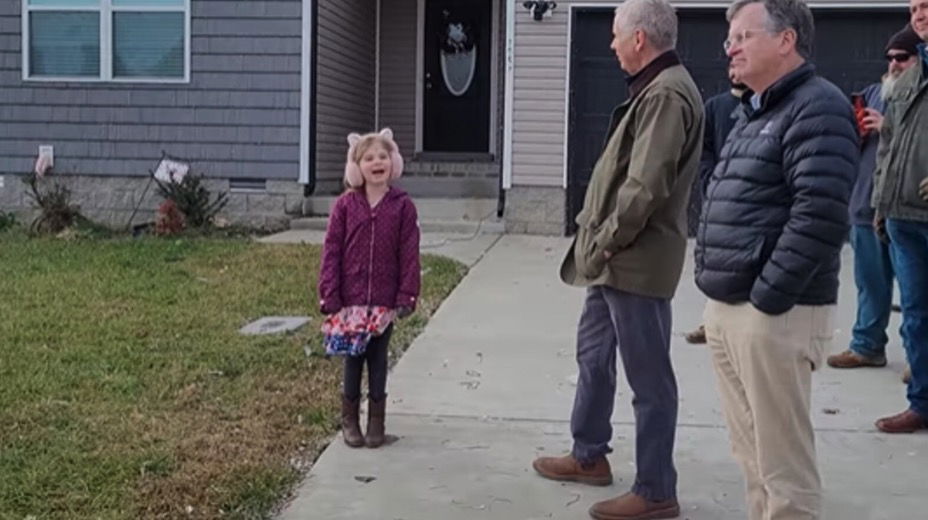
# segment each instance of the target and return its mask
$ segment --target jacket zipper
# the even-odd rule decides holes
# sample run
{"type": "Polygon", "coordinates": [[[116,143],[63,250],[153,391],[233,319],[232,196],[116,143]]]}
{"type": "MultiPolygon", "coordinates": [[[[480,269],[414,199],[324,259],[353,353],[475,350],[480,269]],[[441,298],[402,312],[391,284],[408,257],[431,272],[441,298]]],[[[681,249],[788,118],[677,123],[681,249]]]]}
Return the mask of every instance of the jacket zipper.
{"type": "Polygon", "coordinates": [[[370,213],[371,229],[369,253],[368,276],[368,285],[367,306],[370,307],[372,302],[372,289],[373,267],[374,242],[375,234],[375,214],[373,210],[370,213]]]}

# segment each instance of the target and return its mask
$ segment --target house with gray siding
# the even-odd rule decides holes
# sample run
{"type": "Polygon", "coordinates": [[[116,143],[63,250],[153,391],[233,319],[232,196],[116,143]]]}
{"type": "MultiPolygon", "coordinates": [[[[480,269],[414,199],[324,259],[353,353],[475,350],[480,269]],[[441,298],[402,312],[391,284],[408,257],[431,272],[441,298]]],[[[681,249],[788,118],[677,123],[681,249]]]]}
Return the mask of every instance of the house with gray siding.
{"type": "MultiPolygon", "coordinates": [[[[425,217],[502,220],[508,231],[553,234],[570,233],[612,108],[626,97],[624,78],[609,48],[612,13],[618,2],[561,0],[543,13],[526,7],[522,0],[6,0],[0,8],[0,210],[27,208],[17,176],[31,169],[41,146],[52,146],[55,176],[67,180],[86,215],[115,225],[124,222],[139,203],[149,217],[159,200],[146,188],[149,173],[163,152],[186,160],[217,188],[231,193],[227,216],[257,225],[284,226],[291,217],[325,213],[340,191],[348,132],[392,127],[407,164],[401,185],[416,198],[425,217]]],[[[906,1],[825,0],[811,3],[817,24],[816,59],[820,72],[849,92],[877,80],[884,69],[882,50],[886,38],[906,22],[906,1]]],[[[706,98],[726,88],[725,57],[720,44],[726,35],[725,2],[682,0],[675,2],[681,20],[678,50],[706,98]]]]}
{"type": "Polygon", "coordinates": [[[190,163],[193,172],[205,174],[214,189],[231,192],[226,214],[233,219],[261,226],[283,226],[289,216],[302,214],[304,195],[319,168],[325,168],[334,158],[327,148],[343,128],[363,128],[372,125],[373,90],[363,78],[373,67],[373,19],[362,0],[7,0],[0,2],[0,179],[0,209],[10,211],[29,209],[19,177],[32,169],[41,145],[51,147],[54,159],[53,176],[71,189],[86,216],[113,225],[125,224],[136,207],[141,205],[141,220],[149,220],[160,200],[149,185],[149,174],[164,153],[190,163]],[[339,34],[351,25],[355,37],[346,44],[339,34]]]}

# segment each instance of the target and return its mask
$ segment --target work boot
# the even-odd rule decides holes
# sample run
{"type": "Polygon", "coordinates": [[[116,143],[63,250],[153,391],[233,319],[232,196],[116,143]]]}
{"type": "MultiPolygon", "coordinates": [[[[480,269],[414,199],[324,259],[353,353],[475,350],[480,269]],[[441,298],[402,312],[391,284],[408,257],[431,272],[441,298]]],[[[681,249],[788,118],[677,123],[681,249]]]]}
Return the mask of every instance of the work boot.
{"type": "Polygon", "coordinates": [[[540,476],[551,480],[576,482],[598,486],[607,486],[611,484],[613,479],[609,463],[605,456],[601,456],[588,463],[582,463],[571,455],[560,457],[540,457],[533,462],[533,467],[540,476]]]}
{"type": "Polygon", "coordinates": [[[344,442],[350,447],[357,448],[364,445],[364,439],[360,431],[359,418],[360,397],[352,401],[343,395],[341,421],[343,437],[344,442]]]}
{"type": "Polygon", "coordinates": [[[827,358],[827,364],[833,368],[844,369],[866,367],[886,367],[887,361],[885,356],[876,356],[870,357],[859,354],[850,350],[846,350],[838,354],[832,355],[827,358]]]}
{"type": "Polygon", "coordinates": [[[928,420],[912,410],[907,410],[896,415],[879,419],[875,424],[878,429],[885,433],[913,433],[919,430],[928,429],[928,420]]]}
{"type": "Polygon", "coordinates": [[[377,448],[384,444],[385,440],[385,415],[386,397],[378,402],[369,397],[368,402],[368,420],[366,434],[364,441],[368,448],[377,448]]]}
{"type": "Polygon", "coordinates": [[[659,502],[651,502],[640,496],[633,493],[628,493],[621,496],[594,504],[589,511],[590,516],[597,520],[647,520],[676,518],[680,516],[680,509],[676,498],[659,502]]]}

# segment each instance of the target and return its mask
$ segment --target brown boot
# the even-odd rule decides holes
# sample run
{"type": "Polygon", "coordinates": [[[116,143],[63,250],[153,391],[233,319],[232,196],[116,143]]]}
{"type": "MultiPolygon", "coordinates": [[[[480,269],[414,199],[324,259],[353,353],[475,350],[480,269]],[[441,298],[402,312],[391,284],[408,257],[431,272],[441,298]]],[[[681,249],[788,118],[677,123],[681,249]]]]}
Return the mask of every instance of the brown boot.
{"type": "Polygon", "coordinates": [[[385,415],[386,397],[378,402],[368,398],[368,420],[366,434],[364,441],[368,448],[377,448],[384,444],[385,440],[385,415]]]}
{"type": "Polygon", "coordinates": [[[589,511],[590,516],[597,520],[647,520],[676,518],[680,516],[680,510],[678,502],[674,499],[658,502],[651,502],[640,496],[633,493],[628,493],[621,496],[594,504],[589,511]]]}
{"type": "Polygon", "coordinates": [[[562,457],[540,457],[533,462],[533,467],[540,476],[551,480],[576,482],[598,486],[607,486],[611,484],[613,479],[609,463],[604,455],[587,464],[583,464],[571,455],[562,457]]]}
{"type": "Polygon", "coordinates": [[[364,445],[364,439],[360,431],[359,416],[360,398],[353,400],[349,399],[343,395],[342,404],[342,412],[341,419],[343,439],[348,446],[356,448],[364,445]]]}
{"type": "Polygon", "coordinates": [[[919,430],[928,429],[928,420],[912,410],[908,410],[896,415],[879,419],[875,424],[878,429],[885,433],[913,433],[919,430]]]}
{"type": "Polygon", "coordinates": [[[908,364],[906,366],[901,377],[903,383],[908,384],[910,383],[911,379],[911,368],[908,364]]]}
{"type": "Polygon", "coordinates": [[[703,344],[707,342],[704,325],[700,325],[697,329],[686,334],[685,338],[688,343],[695,344],[703,344]]]}
{"type": "Polygon", "coordinates": [[[847,350],[838,354],[832,355],[827,358],[827,364],[833,368],[844,369],[866,367],[886,367],[887,361],[885,356],[879,356],[869,357],[861,355],[850,350],[847,350]]]}

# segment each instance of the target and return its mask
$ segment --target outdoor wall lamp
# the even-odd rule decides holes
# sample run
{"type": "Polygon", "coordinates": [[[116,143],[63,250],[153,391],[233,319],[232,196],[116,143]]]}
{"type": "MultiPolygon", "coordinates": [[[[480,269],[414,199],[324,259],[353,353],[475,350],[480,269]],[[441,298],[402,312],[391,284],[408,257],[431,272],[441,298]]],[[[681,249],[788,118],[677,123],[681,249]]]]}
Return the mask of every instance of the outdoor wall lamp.
{"type": "Polygon", "coordinates": [[[543,0],[537,1],[533,0],[523,2],[523,7],[531,12],[534,20],[537,21],[541,21],[544,15],[550,11],[553,11],[557,6],[556,2],[543,0]]]}

